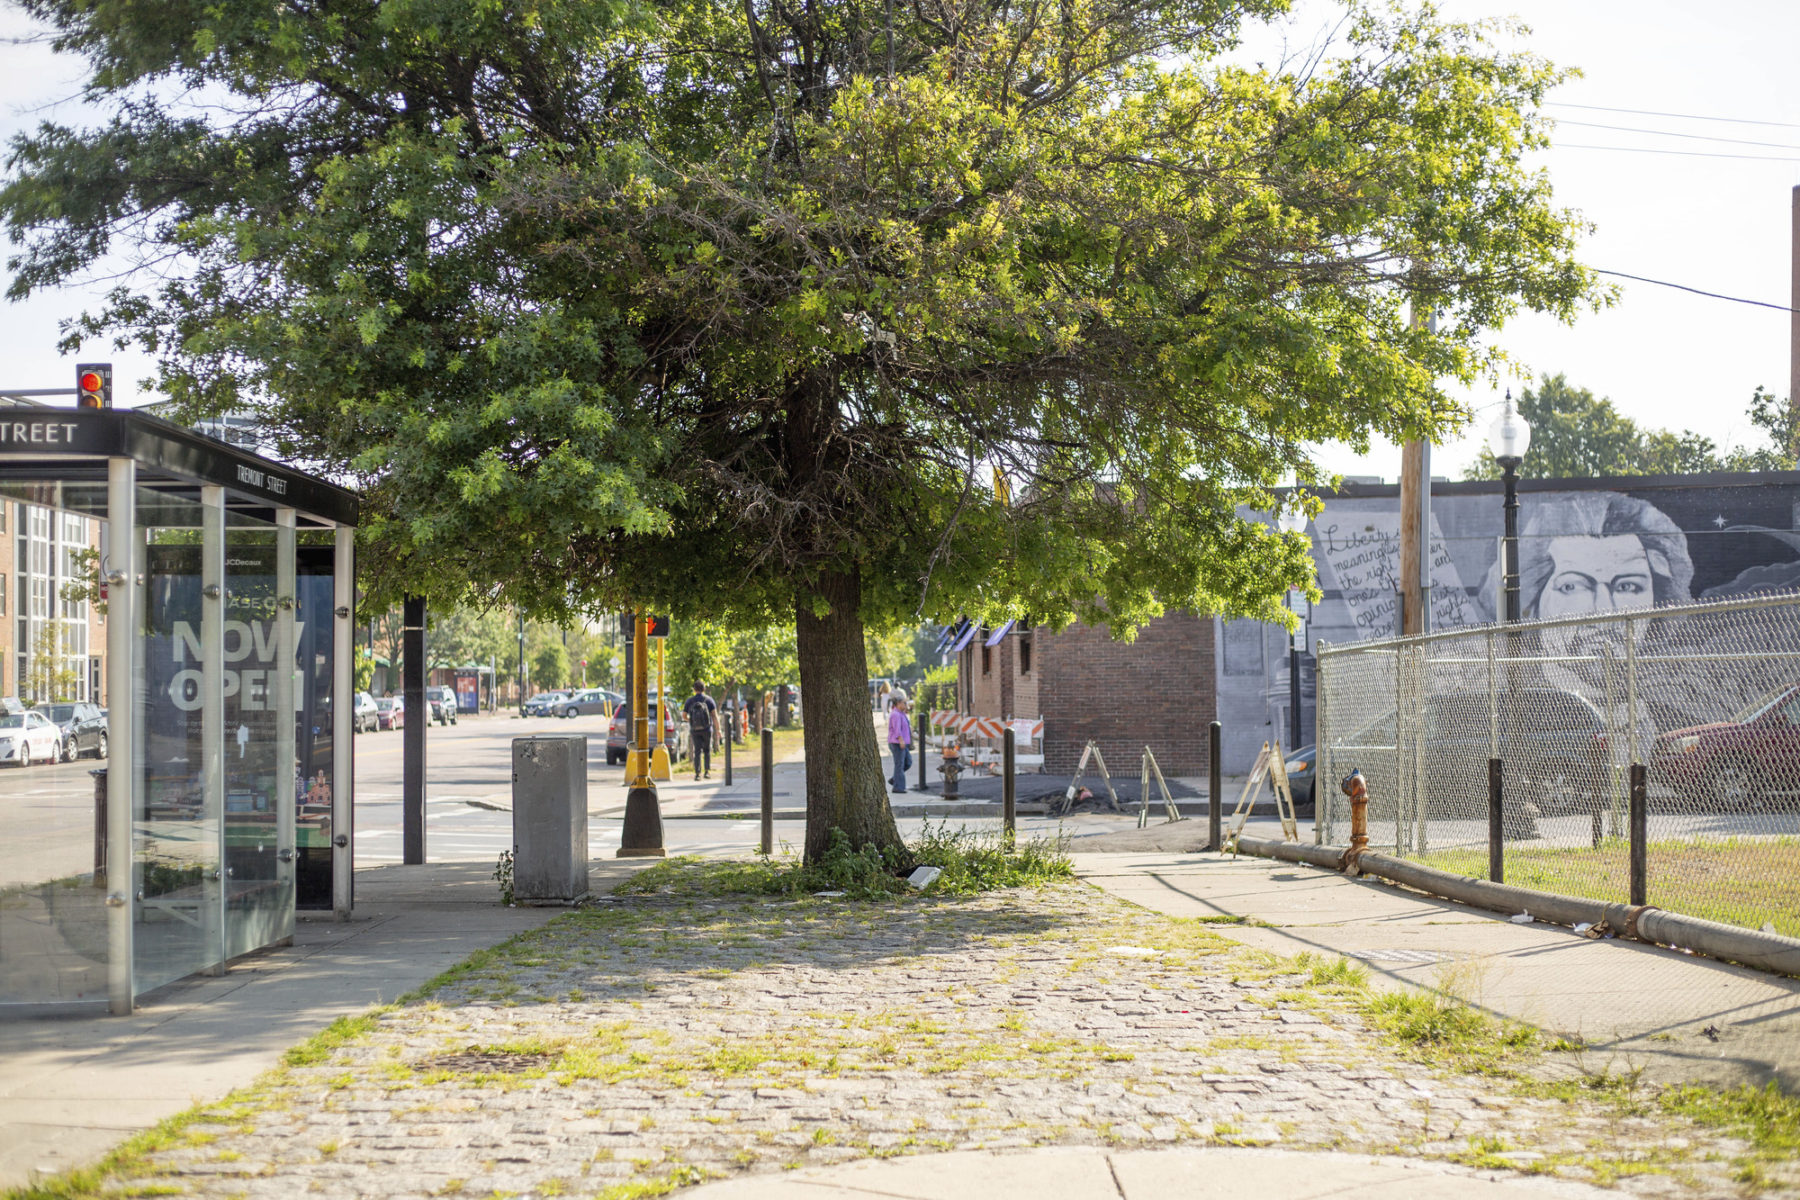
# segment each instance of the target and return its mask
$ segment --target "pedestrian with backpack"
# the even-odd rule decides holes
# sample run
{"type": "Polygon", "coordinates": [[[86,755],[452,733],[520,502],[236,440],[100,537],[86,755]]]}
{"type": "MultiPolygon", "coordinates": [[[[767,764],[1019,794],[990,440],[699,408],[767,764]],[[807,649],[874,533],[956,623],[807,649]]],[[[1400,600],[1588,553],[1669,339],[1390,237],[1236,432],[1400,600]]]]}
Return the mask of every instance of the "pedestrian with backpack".
{"type": "Polygon", "coordinates": [[[710,765],[713,730],[716,720],[717,705],[705,691],[703,682],[697,680],[693,685],[693,693],[684,704],[683,710],[690,724],[690,756],[693,763],[695,781],[710,777],[710,765]]]}

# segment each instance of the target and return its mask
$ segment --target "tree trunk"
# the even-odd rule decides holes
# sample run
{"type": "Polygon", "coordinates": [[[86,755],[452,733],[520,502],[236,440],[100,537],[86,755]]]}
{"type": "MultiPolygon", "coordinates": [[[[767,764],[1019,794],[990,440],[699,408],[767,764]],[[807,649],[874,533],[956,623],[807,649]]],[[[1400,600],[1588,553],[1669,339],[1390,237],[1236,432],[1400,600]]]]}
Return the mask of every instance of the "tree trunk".
{"type": "Polygon", "coordinates": [[[867,691],[867,666],[857,572],[825,575],[818,590],[832,607],[826,617],[815,617],[806,599],[797,604],[796,639],[802,690],[807,802],[806,861],[816,863],[830,844],[833,830],[843,829],[855,848],[872,844],[907,854],[889,805],[886,778],[892,768],[883,734],[879,740],[873,731],[867,691]]]}

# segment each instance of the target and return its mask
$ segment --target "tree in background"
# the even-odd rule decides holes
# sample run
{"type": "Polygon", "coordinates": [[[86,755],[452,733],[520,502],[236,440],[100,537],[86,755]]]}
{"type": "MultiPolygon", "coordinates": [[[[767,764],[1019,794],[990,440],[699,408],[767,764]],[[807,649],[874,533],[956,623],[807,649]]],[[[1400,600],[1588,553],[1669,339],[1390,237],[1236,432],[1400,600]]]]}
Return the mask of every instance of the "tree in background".
{"type": "Polygon", "coordinates": [[[865,627],[865,653],[870,677],[893,678],[902,674],[903,670],[915,665],[913,646],[916,627],[898,626],[883,631],[865,627]]]}
{"type": "Polygon", "coordinates": [[[32,639],[25,675],[21,683],[21,691],[34,702],[52,702],[73,699],[81,677],[73,657],[67,654],[64,624],[61,618],[53,617],[43,621],[32,639]]]}
{"type": "Polygon", "coordinates": [[[1311,444],[1443,436],[1463,419],[1437,380],[1471,381],[1497,363],[1485,334],[1523,306],[1567,318],[1601,298],[1594,276],[1571,259],[1580,219],[1553,206],[1548,181],[1525,162],[1549,137],[1534,111],[1560,76],[1537,57],[1495,49],[1485,28],[1443,23],[1432,9],[1353,5],[1337,46],[1264,67],[1234,56],[1242,25],[1285,12],[1283,0],[1159,0],[1095,6],[867,0],[619,5],[580,0],[359,6],[266,0],[23,0],[90,69],[83,98],[111,109],[110,123],[81,131],[48,124],[18,139],[0,207],[20,244],[9,293],[19,299],[76,278],[114,249],[147,264],[68,334],[132,339],[159,358],[159,385],[190,414],[254,409],[280,452],[342,474],[363,490],[365,584],[380,601],[413,590],[442,605],[493,594],[536,614],[653,608],[752,630],[791,620],[807,712],[808,857],[838,834],[903,853],[867,721],[865,630],[955,614],[1133,625],[1171,608],[1283,620],[1282,593],[1312,579],[1305,541],[1238,518],[1295,473],[1312,481],[1311,444]],[[1429,331],[1406,320],[1409,296],[1443,314],[1429,331]]]}
{"type": "MultiPolygon", "coordinates": [[[[1768,444],[1720,452],[1714,440],[1688,430],[1680,433],[1646,428],[1619,412],[1611,399],[1595,398],[1589,389],[1573,387],[1561,373],[1543,375],[1537,388],[1522,389],[1517,406],[1532,428],[1530,449],[1519,469],[1522,478],[1573,478],[1694,473],[1710,471],[1792,470],[1800,449],[1793,412],[1785,401],[1758,386],[1748,407],[1749,420],[1765,435],[1768,444]]],[[[1486,448],[1479,459],[1464,472],[1467,479],[1499,478],[1502,470],[1486,448]]]]}
{"type": "Polygon", "coordinates": [[[574,678],[568,653],[560,643],[551,642],[541,646],[530,659],[530,674],[533,687],[539,690],[561,689],[569,685],[574,678]]]}
{"type": "Polygon", "coordinates": [[[517,653],[517,614],[498,607],[484,609],[463,607],[441,612],[428,611],[426,649],[429,669],[495,664],[517,653]]]}

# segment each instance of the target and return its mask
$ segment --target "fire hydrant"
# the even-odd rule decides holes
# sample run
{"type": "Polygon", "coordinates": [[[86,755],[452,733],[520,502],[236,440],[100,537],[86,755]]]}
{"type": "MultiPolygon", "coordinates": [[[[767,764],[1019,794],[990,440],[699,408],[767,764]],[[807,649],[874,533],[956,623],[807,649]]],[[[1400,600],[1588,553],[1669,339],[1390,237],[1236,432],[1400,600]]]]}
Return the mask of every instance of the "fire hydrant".
{"type": "Polygon", "coordinates": [[[957,780],[963,768],[960,756],[960,748],[957,743],[952,742],[944,747],[940,772],[944,777],[943,798],[947,800],[958,798],[957,780]]]}
{"type": "Polygon", "coordinates": [[[1341,789],[1351,802],[1351,832],[1350,845],[1344,856],[1344,870],[1351,874],[1359,873],[1358,862],[1368,843],[1367,814],[1368,796],[1366,779],[1358,768],[1341,781],[1341,789]]]}

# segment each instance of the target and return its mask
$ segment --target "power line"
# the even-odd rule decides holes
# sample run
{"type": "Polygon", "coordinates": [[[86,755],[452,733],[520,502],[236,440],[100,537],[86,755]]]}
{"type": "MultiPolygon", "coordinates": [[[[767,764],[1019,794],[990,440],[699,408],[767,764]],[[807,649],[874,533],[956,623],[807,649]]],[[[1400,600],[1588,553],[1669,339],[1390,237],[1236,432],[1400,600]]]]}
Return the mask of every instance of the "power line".
{"type": "Polygon", "coordinates": [[[1709,116],[1582,104],[1557,101],[1545,101],[1546,106],[1561,107],[1636,115],[1644,115],[1668,118],[1800,129],[1800,124],[1739,118],[1709,116]]]}
{"type": "Polygon", "coordinates": [[[1795,150],[1800,150],[1800,145],[1768,142],[1683,133],[1679,132],[1560,119],[1557,126],[1572,126],[1651,135],[1731,144],[1795,150]]]}
{"type": "Polygon", "coordinates": [[[1706,297],[1713,298],[1790,313],[1800,311],[1785,305],[1731,296],[1707,291],[1686,285],[1603,269],[1593,268],[1596,274],[1626,279],[1685,291],[1706,297]]]}
{"type": "Polygon", "coordinates": [[[1581,149],[1691,157],[1703,157],[1755,161],[1795,163],[1800,161],[1800,157],[1782,156],[1765,156],[1715,152],[1669,150],[1646,147],[1630,147],[1558,142],[1554,142],[1557,148],[1581,149]]]}

